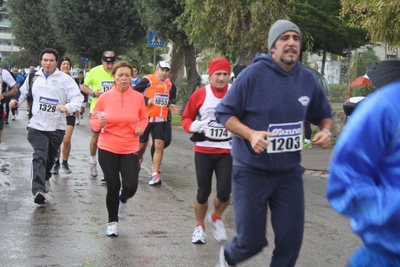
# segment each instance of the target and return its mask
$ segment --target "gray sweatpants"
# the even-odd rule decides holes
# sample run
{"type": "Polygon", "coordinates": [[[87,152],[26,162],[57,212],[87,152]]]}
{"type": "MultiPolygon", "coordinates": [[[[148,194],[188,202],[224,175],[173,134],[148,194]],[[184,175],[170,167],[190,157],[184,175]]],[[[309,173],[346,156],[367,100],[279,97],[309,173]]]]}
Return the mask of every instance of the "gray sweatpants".
{"type": "Polygon", "coordinates": [[[28,128],[27,138],[34,150],[32,157],[31,172],[30,180],[31,184],[31,189],[34,196],[38,192],[44,192],[45,188],[45,182],[50,179],[51,175],[51,169],[54,163],[57,152],[62,142],[64,136],[65,130],[47,131],[40,131],[32,128],[28,128]]]}

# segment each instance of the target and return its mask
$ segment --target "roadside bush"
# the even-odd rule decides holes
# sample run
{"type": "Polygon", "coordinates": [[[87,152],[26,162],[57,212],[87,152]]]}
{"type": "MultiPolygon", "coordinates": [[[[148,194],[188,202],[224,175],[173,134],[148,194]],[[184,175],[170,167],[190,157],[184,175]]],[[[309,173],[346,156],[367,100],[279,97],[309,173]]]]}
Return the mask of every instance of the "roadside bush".
{"type": "MultiPolygon", "coordinates": [[[[348,97],[348,89],[347,85],[331,84],[330,85],[330,93],[329,101],[332,103],[340,103],[345,102],[345,101],[348,97]]],[[[377,89],[373,86],[357,86],[349,88],[351,89],[351,95],[352,97],[357,96],[365,96],[376,90],[377,89]]]]}

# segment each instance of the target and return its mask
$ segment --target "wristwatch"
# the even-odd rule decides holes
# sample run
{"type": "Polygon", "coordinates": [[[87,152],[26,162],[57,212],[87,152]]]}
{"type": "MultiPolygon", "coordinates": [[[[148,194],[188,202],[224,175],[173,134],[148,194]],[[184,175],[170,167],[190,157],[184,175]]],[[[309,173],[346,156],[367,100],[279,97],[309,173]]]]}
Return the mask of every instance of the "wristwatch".
{"type": "Polygon", "coordinates": [[[4,92],[2,94],[4,98],[6,98],[6,94],[8,93],[4,92]]]}
{"type": "Polygon", "coordinates": [[[95,92],[93,92],[89,95],[91,95],[91,97],[96,97],[95,92]]]}

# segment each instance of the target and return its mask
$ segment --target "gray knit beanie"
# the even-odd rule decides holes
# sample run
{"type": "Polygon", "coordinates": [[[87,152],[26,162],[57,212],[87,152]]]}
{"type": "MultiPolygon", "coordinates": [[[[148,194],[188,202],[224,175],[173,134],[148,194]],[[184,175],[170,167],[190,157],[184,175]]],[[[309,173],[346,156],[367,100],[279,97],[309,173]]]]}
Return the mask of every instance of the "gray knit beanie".
{"type": "Polygon", "coordinates": [[[10,65],[8,61],[7,60],[3,60],[5,61],[2,61],[2,68],[10,68],[10,65]]]}
{"type": "Polygon", "coordinates": [[[279,37],[283,34],[289,31],[293,31],[299,34],[301,40],[301,32],[297,25],[287,20],[277,20],[271,27],[269,31],[268,40],[268,47],[270,51],[274,44],[279,37]]]}

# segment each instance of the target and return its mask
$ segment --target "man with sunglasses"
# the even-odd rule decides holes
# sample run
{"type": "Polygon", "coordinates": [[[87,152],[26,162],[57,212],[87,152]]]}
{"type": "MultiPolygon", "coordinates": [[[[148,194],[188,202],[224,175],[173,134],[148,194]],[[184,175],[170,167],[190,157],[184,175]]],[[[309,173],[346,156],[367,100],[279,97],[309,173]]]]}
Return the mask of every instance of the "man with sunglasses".
{"type": "MultiPolygon", "coordinates": [[[[116,60],[116,54],[112,51],[104,51],[101,60],[102,64],[95,67],[86,75],[84,83],[82,86],[82,91],[87,94],[91,96],[90,114],[92,113],[95,106],[100,95],[111,88],[114,82],[111,72],[116,60]]],[[[99,135],[99,132],[92,132],[92,138],[90,144],[90,170],[92,178],[97,177],[97,161],[96,157],[97,147],[97,143],[99,135]]],[[[104,181],[104,178],[101,180],[104,181]]]]}

